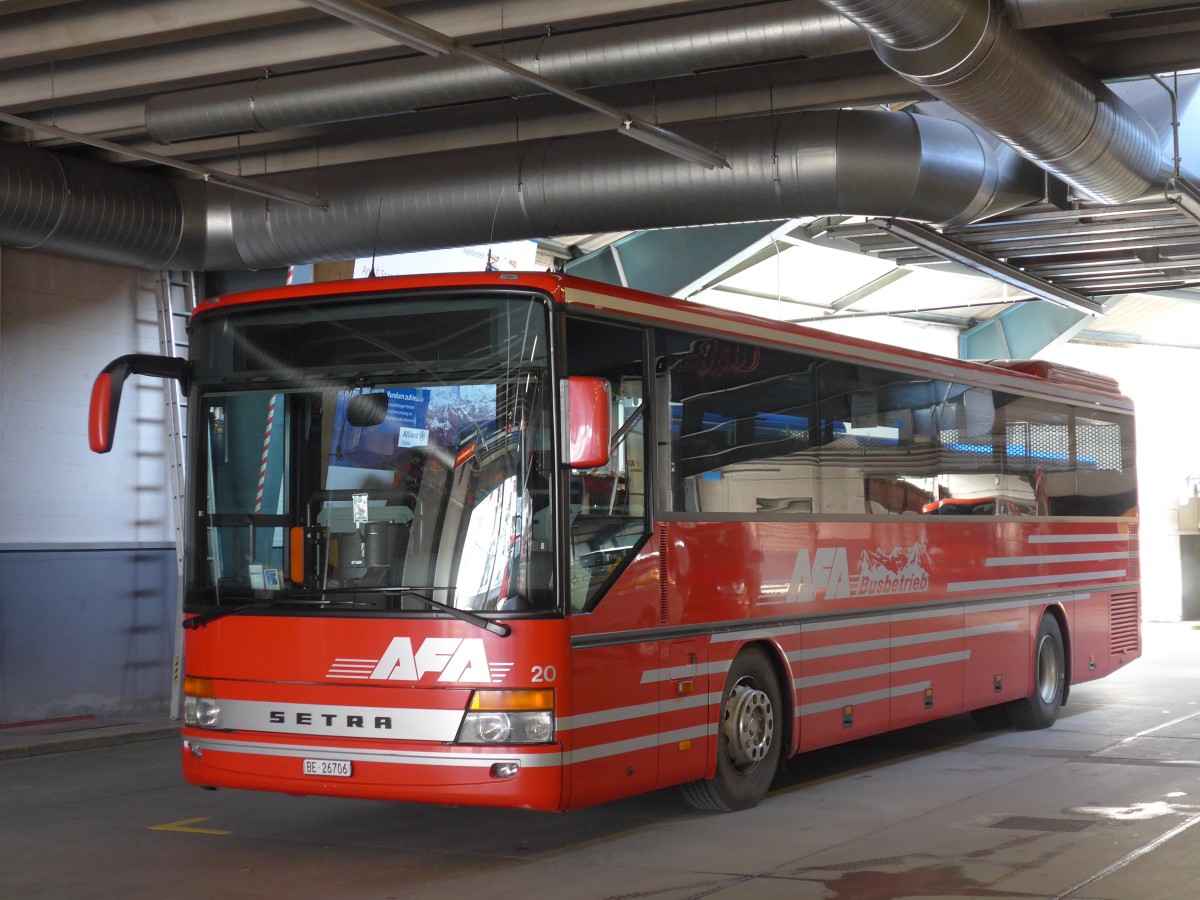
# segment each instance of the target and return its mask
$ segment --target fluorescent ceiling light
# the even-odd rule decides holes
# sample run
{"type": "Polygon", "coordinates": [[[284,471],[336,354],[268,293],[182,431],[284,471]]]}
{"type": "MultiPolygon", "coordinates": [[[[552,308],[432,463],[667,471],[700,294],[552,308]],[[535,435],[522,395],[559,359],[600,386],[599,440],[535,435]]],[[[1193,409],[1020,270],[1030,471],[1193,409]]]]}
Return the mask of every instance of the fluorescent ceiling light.
{"type": "Polygon", "coordinates": [[[1102,304],[1075,292],[1059,287],[1008,264],[992,258],[968,246],[948,238],[931,228],[917,223],[890,219],[872,219],[871,223],[886,231],[945,258],[997,279],[1047,301],[1092,315],[1101,315],[1104,309],[1102,304]]]}
{"type": "Polygon", "coordinates": [[[687,161],[703,166],[710,169],[727,167],[728,163],[722,155],[699,145],[674,133],[638,119],[626,118],[618,131],[638,141],[687,161]]]}

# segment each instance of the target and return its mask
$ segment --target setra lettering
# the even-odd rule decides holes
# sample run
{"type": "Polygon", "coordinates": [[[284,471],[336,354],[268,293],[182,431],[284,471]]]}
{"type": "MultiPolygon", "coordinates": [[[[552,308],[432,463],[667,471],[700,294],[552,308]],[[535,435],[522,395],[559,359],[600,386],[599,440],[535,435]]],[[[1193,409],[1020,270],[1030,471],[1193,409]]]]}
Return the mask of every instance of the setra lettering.
{"type": "Polygon", "coordinates": [[[323,712],[296,711],[289,714],[283,710],[271,710],[268,714],[270,723],[280,725],[313,726],[320,727],[366,729],[380,731],[391,731],[394,727],[393,717],[389,716],[375,716],[368,725],[368,717],[357,714],[343,714],[323,712]]]}

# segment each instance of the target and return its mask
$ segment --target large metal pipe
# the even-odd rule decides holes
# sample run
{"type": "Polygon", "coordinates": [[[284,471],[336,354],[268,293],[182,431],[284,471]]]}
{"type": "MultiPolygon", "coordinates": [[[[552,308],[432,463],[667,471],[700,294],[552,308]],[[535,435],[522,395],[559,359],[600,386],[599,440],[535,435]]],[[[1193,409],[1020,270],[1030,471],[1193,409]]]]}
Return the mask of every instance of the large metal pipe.
{"type": "Polygon", "coordinates": [[[1015,30],[992,0],[820,0],[870,32],[876,52],[888,67],[958,110],[1029,159],[1065,181],[1085,196],[1108,204],[1132,201],[1170,175],[1155,129],[1074,59],[1034,33],[1015,30]]]}
{"type": "MultiPolygon", "coordinates": [[[[227,134],[269,131],[400,114],[422,108],[495,98],[530,96],[542,90],[507,73],[461,57],[410,56],[337,69],[278,76],[249,83],[219,85],[155,96],[147,102],[145,116],[148,133],[160,143],[227,134]]],[[[788,1],[657,20],[603,30],[548,35],[538,39],[505,43],[502,54],[507,61],[575,89],[670,78],[712,69],[807,56],[823,56],[870,49],[865,33],[844,18],[822,7],[788,1]]]]}
{"type": "Polygon", "coordinates": [[[24,249],[40,247],[61,253],[148,268],[159,267],[180,254],[194,255],[202,246],[204,211],[194,188],[199,184],[174,181],[117,167],[96,165],[77,158],[0,142],[0,244],[24,249]]]}
{"type": "Polygon", "coordinates": [[[0,244],[31,246],[134,265],[195,269],[258,268],[547,235],[788,218],[835,213],[905,218],[935,224],[963,223],[1041,198],[1043,174],[1001,145],[995,149],[964,123],[927,116],[881,111],[823,111],[746,119],[678,129],[685,137],[725,153],[732,167],[713,172],[666,155],[610,132],[375,162],[284,173],[263,180],[328,199],[328,210],[281,203],[194,182],[169,182],[147,173],[127,172],[12,144],[0,144],[0,198],[21,196],[22,203],[0,206],[0,244]]]}
{"type": "MultiPolygon", "coordinates": [[[[576,89],[669,78],[717,68],[800,57],[821,57],[869,49],[868,34],[838,13],[815,4],[788,0],[575,33],[549,34],[539,39],[507,42],[502,51],[508,61],[576,89]]],[[[145,117],[148,133],[160,144],[230,134],[272,131],[401,114],[420,108],[500,97],[525,96],[537,91],[528,83],[464,59],[410,56],[371,63],[186,90],[154,96],[147,103],[145,117]]],[[[1107,18],[1111,14],[1134,13],[1148,6],[1163,11],[1195,0],[1003,0],[1007,20],[1017,28],[1031,28],[1107,18]]],[[[953,4],[937,6],[929,19],[917,20],[931,29],[931,41],[961,18],[953,4]]]]}

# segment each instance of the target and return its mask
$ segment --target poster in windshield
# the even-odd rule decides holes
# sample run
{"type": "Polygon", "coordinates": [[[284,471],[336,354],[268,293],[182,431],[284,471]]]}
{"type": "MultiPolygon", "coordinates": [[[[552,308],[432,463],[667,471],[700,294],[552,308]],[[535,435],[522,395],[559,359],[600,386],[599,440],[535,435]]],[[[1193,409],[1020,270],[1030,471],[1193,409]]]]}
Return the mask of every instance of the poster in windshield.
{"type": "Polygon", "coordinates": [[[405,461],[415,451],[453,461],[462,436],[474,433],[489,434],[495,427],[497,386],[491,384],[387,388],[388,404],[386,419],[380,425],[359,427],[348,422],[348,402],[358,391],[339,391],[336,404],[327,489],[403,487],[405,461]]]}

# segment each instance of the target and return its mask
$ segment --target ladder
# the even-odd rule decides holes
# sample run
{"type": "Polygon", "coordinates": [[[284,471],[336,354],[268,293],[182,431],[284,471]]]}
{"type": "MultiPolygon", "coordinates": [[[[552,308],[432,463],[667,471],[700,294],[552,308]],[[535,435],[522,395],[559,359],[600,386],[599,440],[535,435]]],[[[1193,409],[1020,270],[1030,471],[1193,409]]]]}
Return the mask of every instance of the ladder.
{"type": "MultiPolygon", "coordinates": [[[[186,532],[186,483],[185,460],[187,409],[187,398],[176,379],[163,379],[163,391],[166,457],[172,500],[177,569],[177,593],[171,700],[171,716],[177,719],[181,706],[183,636],[182,631],[182,610],[186,532]]],[[[165,356],[180,356],[188,353],[187,324],[196,303],[194,273],[187,271],[164,271],[160,272],[156,301],[160,353],[165,356]]]]}

